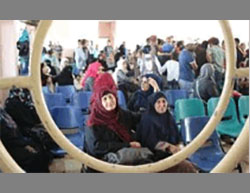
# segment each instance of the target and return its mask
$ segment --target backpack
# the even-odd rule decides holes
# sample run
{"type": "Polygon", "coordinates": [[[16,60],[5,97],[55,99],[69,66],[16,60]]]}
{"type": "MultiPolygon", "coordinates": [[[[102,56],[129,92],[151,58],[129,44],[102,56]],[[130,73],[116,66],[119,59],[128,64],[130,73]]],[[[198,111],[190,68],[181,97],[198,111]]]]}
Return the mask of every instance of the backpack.
{"type": "Polygon", "coordinates": [[[123,148],[119,150],[115,153],[111,152],[106,154],[105,155],[103,159],[108,162],[111,163],[127,165],[137,165],[149,163],[152,163],[153,155],[153,153],[147,148],[133,148],[129,147],[131,148],[123,148]]]}

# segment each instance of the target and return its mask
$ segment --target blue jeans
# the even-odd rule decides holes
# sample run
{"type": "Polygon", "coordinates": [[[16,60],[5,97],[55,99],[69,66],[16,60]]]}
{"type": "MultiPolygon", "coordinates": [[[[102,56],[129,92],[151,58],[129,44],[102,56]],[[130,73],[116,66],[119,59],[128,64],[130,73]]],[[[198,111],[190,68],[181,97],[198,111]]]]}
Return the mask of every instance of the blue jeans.
{"type": "Polygon", "coordinates": [[[189,97],[193,97],[194,90],[193,89],[194,82],[184,80],[180,79],[179,82],[180,89],[187,90],[189,95],[189,97]]]}

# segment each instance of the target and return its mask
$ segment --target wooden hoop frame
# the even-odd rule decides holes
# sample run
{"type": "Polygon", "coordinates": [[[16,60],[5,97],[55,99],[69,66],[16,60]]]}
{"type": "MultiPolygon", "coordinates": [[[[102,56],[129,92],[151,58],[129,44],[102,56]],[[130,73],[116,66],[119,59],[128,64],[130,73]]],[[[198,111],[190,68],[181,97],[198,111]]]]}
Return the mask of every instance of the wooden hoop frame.
{"type": "MultiPolygon", "coordinates": [[[[211,118],[200,134],[188,145],[181,151],[165,159],[155,163],[136,166],[128,166],[112,164],[99,160],[83,152],[72,144],[57,127],[50,115],[43,96],[40,75],[40,65],[43,42],[52,23],[52,20],[41,20],[37,29],[32,51],[30,75],[26,77],[4,78],[0,80],[0,88],[9,88],[12,86],[27,88],[31,91],[36,110],[42,122],[50,135],[60,147],[66,150],[69,155],[92,168],[103,172],[120,173],[145,173],[158,172],[174,166],[184,160],[201,146],[213,132],[220,121],[227,107],[233,89],[235,76],[240,77],[249,76],[249,69],[235,69],[235,63],[236,59],[235,54],[235,46],[233,37],[230,26],[228,21],[223,20],[219,22],[221,26],[225,40],[227,65],[226,69],[225,82],[219,102],[211,118]]],[[[242,131],[235,143],[231,148],[224,158],[211,172],[216,173],[231,172],[239,161],[241,161],[242,157],[248,153],[249,147],[249,118],[248,118],[242,131]]],[[[0,142],[0,167],[3,172],[20,173],[26,172],[19,167],[6,150],[1,141],[0,142]]]]}

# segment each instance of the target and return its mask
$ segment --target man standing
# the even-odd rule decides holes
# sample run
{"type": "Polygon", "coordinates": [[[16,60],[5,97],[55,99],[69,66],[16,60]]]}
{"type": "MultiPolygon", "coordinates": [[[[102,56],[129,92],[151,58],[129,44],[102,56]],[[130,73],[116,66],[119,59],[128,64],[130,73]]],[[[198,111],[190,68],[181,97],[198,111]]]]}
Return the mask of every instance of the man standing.
{"type": "Polygon", "coordinates": [[[179,74],[179,84],[180,88],[188,91],[189,95],[192,95],[193,91],[193,86],[195,78],[195,71],[198,67],[195,60],[194,52],[196,47],[194,43],[188,43],[185,48],[185,49],[182,50],[179,56],[180,73],[179,74]]]}
{"type": "Polygon", "coordinates": [[[236,63],[236,67],[239,68],[240,67],[240,63],[244,61],[245,60],[245,56],[244,52],[240,47],[240,39],[238,38],[233,39],[235,40],[236,48],[237,59],[236,63]]]}
{"type": "Polygon", "coordinates": [[[223,50],[219,45],[219,41],[218,38],[213,37],[209,39],[208,42],[209,47],[207,49],[207,61],[213,65],[215,69],[215,80],[217,84],[217,86],[220,92],[222,90],[223,84],[224,69],[225,63],[225,54],[223,50]]]}
{"type": "Polygon", "coordinates": [[[111,43],[111,40],[108,39],[107,44],[104,48],[104,53],[105,51],[106,58],[109,58],[112,53],[113,55],[114,50],[111,43]]]}
{"type": "Polygon", "coordinates": [[[87,65],[88,55],[88,51],[87,47],[88,45],[88,41],[84,39],[85,40],[78,40],[78,46],[75,50],[75,58],[76,66],[80,71],[85,69],[87,65]]]}

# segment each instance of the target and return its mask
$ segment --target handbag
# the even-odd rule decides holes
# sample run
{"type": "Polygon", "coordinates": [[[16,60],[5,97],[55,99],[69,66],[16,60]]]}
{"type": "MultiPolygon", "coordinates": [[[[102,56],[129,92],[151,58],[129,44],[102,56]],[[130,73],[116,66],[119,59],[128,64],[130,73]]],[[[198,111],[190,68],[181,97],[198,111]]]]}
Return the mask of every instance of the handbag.
{"type": "Polygon", "coordinates": [[[129,147],[131,148],[123,148],[119,150],[115,153],[111,152],[105,155],[103,159],[108,162],[111,163],[127,165],[138,165],[142,164],[151,163],[153,162],[153,153],[147,148],[135,148],[129,147]]]}

